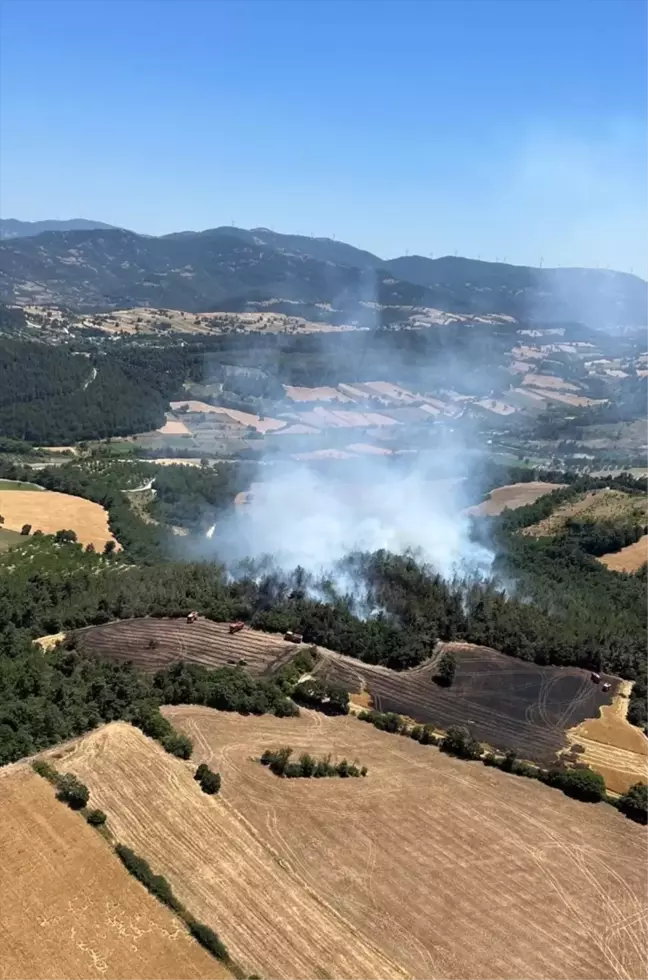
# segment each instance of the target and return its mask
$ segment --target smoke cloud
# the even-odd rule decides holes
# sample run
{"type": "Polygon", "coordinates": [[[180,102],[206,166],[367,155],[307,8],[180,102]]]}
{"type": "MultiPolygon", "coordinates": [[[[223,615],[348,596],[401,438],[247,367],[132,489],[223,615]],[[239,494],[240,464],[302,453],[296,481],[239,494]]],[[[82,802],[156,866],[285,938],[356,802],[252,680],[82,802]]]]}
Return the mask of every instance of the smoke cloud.
{"type": "Polygon", "coordinates": [[[251,501],[215,532],[220,548],[234,558],[272,556],[276,564],[287,573],[299,565],[314,576],[325,574],[336,577],[335,567],[350,552],[384,549],[397,553],[413,551],[445,577],[457,575],[487,575],[491,569],[493,557],[491,552],[471,539],[469,518],[462,513],[463,496],[460,483],[452,480],[433,482],[423,479],[415,470],[404,477],[397,476],[383,463],[367,461],[361,482],[356,485],[340,483],[310,469],[292,467],[265,480],[255,489],[251,501]]]}

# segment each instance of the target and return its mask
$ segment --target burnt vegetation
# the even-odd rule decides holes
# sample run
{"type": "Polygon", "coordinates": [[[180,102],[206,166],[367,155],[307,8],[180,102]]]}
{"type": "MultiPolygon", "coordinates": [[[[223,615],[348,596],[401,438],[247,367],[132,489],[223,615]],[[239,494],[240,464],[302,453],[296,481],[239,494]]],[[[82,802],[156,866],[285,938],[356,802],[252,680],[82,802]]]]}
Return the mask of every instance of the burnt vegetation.
{"type": "MultiPolygon", "coordinates": [[[[144,523],[130,507],[123,488],[154,477],[159,469],[144,463],[111,463],[97,458],[39,472],[40,485],[98,500],[109,509],[111,528],[125,549],[111,556],[88,553],[75,543],[58,544],[46,536],[31,537],[0,560],[0,762],[9,762],[113,719],[141,719],[143,705],[152,711],[165,703],[199,703],[226,710],[287,715],[298,712],[297,702],[332,713],[347,713],[349,690],[357,690],[360,673],[378,709],[408,713],[422,724],[453,725],[473,718],[478,737],[542,761],[563,744],[562,731],[610,699],[582,671],[635,680],[628,719],[637,724],[646,724],[645,601],[646,570],[631,575],[610,572],[570,536],[534,539],[517,532],[541,520],[572,495],[601,485],[603,480],[563,477],[571,486],[520,509],[475,525],[475,534],[487,533],[497,548],[496,573],[516,582],[516,594],[507,594],[493,582],[448,582],[410,557],[383,553],[351,556],[349,567],[381,613],[360,619],[349,600],[331,593],[327,601],[311,598],[302,572],[289,579],[268,571],[232,581],[219,564],[170,560],[164,528],[144,523]],[[172,662],[191,640],[192,627],[178,622],[187,639],[166,647],[163,635],[147,625],[140,645],[117,634],[102,644],[100,630],[139,630],[144,617],[186,618],[193,609],[214,623],[243,621],[248,629],[229,640],[224,664],[207,656],[201,663],[172,662]],[[503,712],[487,676],[472,685],[462,657],[437,663],[435,673],[452,684],[434,683],[426,668],[411,671],[430,658],[438,641],[467,641],[489,649],[488,669],[494,668],[493,683],[499,686],[498,670],[519,671],[518,685],[539,690],[520,698],[520,717],[503,712]],[[293,665],[272,664],[240,644],[252,627],[278,633],[297,630],[305,640],[293,665]],[[45,657],[31,645],[34,637],[61,631],[73,633],[66,645],[45,657]],[[316,663],[306,644],[338,650],[359,662],[353,672],[340,662],[316,663]],[[399,673],[369,672],[371,665],[386,666],[399,673]],[[499,662],[496,650],[516,659],[499,662]],[[115,619],[135,622],[109,625],[115,619]]],[[[645,493],[645,483],[624,475],[605,482],[629,493],[645,493]]],[[[23,480],[29,472],[10,463],[0,465],[0,475],[23,480]]],[[[166,730],[167,747],[183,756],[190,749],[166,730]]],[[[181,498],[193,478],[184,472],[176,492],[181,498]]],[[[540,479],[558,475],[528,471],[540,479]]],[[[166,486],[176,487],[176,477],[169,477],[166,486]]]]}

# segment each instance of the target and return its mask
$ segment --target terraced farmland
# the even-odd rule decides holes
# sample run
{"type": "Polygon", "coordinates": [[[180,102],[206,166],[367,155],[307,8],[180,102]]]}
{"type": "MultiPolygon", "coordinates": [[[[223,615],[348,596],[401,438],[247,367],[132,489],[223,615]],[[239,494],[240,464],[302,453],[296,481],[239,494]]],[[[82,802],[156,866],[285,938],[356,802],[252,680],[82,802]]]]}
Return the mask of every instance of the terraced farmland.
{"type": "Polygon", "coordinates": [[[217,623],[201,618],[190,624],[183,618],[144,618],[121,621],[79,630],[76,634],[80,648],[115,662],[131,661],[143,670],[155,671],[178,661],[200,664],[211,669],[238,663],[242,659],[251,675],[260,676],[273,665],[295,655],[295,645],[284,641],[280,634],[269,634],[247,629],[233,635],[229,633],[229,623],[217,623]]]}
{"type": "Polygon", "coordinates": [[[567,745],[566,730],[587,718],[596,717],[601,704],[611,704],[618,682],[618,678],[605,678],[613,685],[608,693],[592,682],[589,672],[575,668],[543,667],[507,656],[489,648],[456,643],[443,646],[455,652],[458,662],[456,677],[451,689],[439,687],[434,681],[435,665],[429,662],[411,671],[398,672],[367,664],[327,651],[315,669],[319,675],[342,685],[351,691],[367,692],[377,710],[396,712],[444,730],[454,724],[468,725],[479,740],[499,749],[513,748],[520,756],[544,765],[551,765],[559,751],[567,745]]]}
{"type": "MultiPolygon", "coordinates": [[[[543,667],[513,658],[491,649],[467,644],[450,644],[458,659],[457,675],[451,689],[440,688],[434,681],[434,659],[410,671],[398,672],[320,648],[320,659],[314,672],[354,693],[368,695],[377,709],[397,712],[444,730],[452,724],[468,724],[478,739],[500,749],[512,748],[521,756],[548,766],[558,753],[569,745],[565,732],[587,719],[597,717],[600,705],[611,704],[619,682],[617,678],[608,678],[612,685],[609,693],[591,681],[589,672],[575,668],[543,667]]],[[[181,660],[213,668],[243,662],[252,676],[269,676],[278,665],[294,657],[297,648],[280,636],[247,629],[230,636],[227,624],[201,619],[190,625],[183,619],[157,619],[149,618],[110,623],[77,632],[80,648],[115,661],[132,661],[143,669],[152,671],[181,660]]]]}

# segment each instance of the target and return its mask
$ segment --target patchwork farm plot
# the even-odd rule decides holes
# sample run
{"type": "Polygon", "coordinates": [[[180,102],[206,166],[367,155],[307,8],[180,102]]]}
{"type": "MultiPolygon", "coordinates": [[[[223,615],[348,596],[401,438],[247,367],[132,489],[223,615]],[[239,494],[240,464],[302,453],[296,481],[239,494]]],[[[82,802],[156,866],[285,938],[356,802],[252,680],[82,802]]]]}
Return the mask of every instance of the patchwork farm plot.
{"type": "Polygon", "coordinates": [[[25,764],[3,768],[0,777],[0,860],[3,885],[0,891],[0,976],[17,980],[39,977],[43,980],[97,980],[108,977],[118,980],[146,980],[153,977],[165,980],[223,980],[231,975],[192,939],[176,917],[130,876],[104,839],[79,816],[55,799],[53,788],[25,764]]]}
{"type": "Polygon", "coordinates": [[[603,775],[608,789],[617,793],[624,793],[637,781],[648,782],[648,740],[642,730],[627,721],[628,701],[633,682],[621,681],[611,705],[602,705],[598,718],[589,718],[566,733],[570,748],[563,754],[575,756],[603,775]]]}
{"type": "Polygon", "coordinates": [[[559,534],[564,530],[570,518],[576,517],[593,521],[612,520],[632,523],[645,524],[648,520],[648,499],[642,495],[631,495],[618,490],[603,489],[589,491],[558,508],[543,521],[523,529],[521,533],[533,536],[559,534]]]}
{"type": "Polygon", "coordinates": [[[584,980],[633,980],[646,975],[646,842],[643,830],[607,806],[586,806],[542,785],[444,756],[438,750],[381,732],[350,717],[333,719],[309,711],[294,719],[256,718],[180,706],[163,710],[175,726],[194,738],[194,760],[183,764],[127,724],[115,723],[88,735],[56,762],[59,769],[74,771],[89,787],[93,798],[107,813],[114,833],[168,879],[179,899],[200,919],[216,930],[246,972],[277,978],[405,978],[419,977],[584,980]],[[370,769],[366,780],[281,780],[256,761],[265,748],[289,744],[298,752],[359,760],[370,769]],[[203,761],[223,775],[220,796],[205,797],[192,777],[195,764],[203,761]]]}

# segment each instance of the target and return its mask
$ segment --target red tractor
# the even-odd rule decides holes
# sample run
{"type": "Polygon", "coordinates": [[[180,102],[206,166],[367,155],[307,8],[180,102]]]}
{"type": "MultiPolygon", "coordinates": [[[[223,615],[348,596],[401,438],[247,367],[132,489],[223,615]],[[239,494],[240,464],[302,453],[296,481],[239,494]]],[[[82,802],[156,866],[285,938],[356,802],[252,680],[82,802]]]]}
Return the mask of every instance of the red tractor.
{"type": "Polygon", "coordinates": [[[234,634],[244,629],[245,623],[241,621],[239,621],[229,625],[229,633],[234,634]]]}

